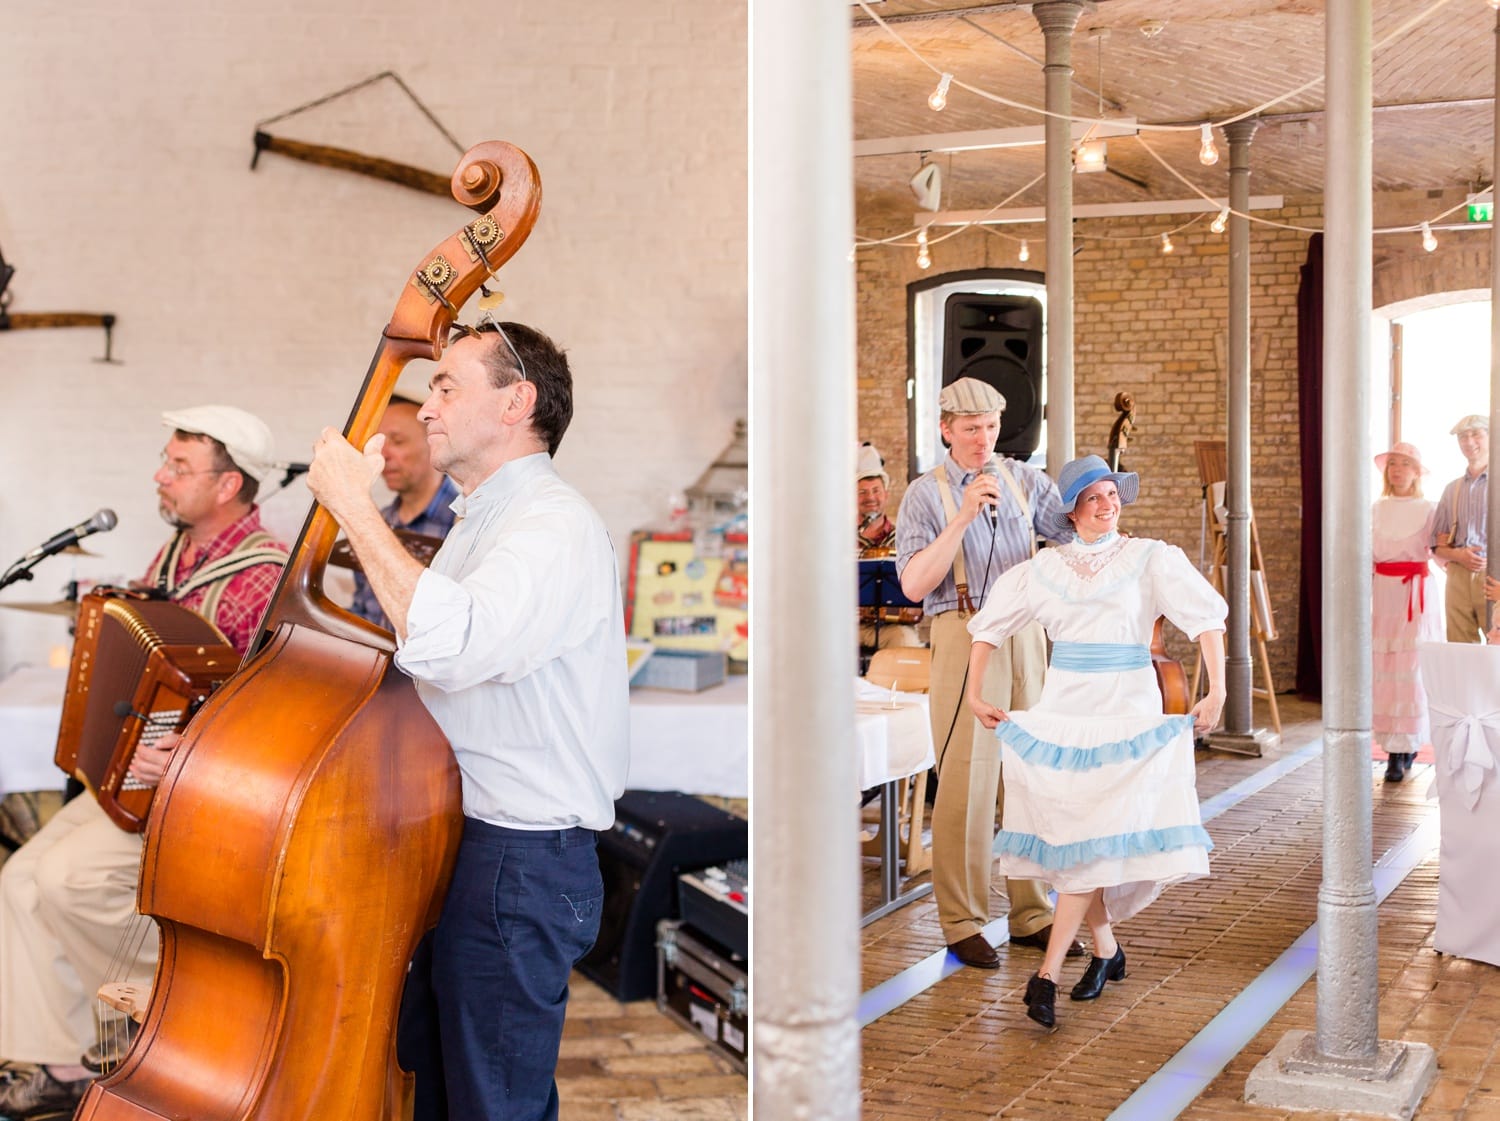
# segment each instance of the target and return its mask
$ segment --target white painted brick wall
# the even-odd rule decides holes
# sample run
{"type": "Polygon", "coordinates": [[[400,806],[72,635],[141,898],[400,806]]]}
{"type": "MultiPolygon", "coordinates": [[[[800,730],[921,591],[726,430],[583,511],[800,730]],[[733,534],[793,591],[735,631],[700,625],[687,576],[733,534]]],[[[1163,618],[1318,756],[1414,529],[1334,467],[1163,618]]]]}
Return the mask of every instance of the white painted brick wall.
{"type": "MultiPolygon", "coordinates": [[[[99,559],[58,557],[39,565],[35,582],[0,592],[1,599],[54,599],[65,581],[136,577],[165,536],[150,479],[163,438],[161,410],[217,400],[255,410],[273,426],[283,458],[303,460],[322,425],[342,425],[407,272],[471,213],[436,197],[266,154],[250,173],[254,123],[385,69],[395,69],[462,143],[504,138],[526,148],[543,172],[543,218],[504,274],[505,314],[545,329],[571,354],[579,407],[558,465],[602,511],[619,548],[712,461],[746,411],[746,2],[640,1],[626,14],[592,0],[507,0],[479,7],[450,0],[329,0],[320,4],[166,0],[56,5],[27,0],[7,5],[0,41],[0,103],[11,107],[0,133],[0,246],[17,270],[12,311],[87,310],[115,312],[117,367],[97,364],[102,334],[81,329],[0,333],[4,439],[0,439],[0,566],[104,504],[119,512],[120,528],[89,542],[99,559]]],[[[446,173],[457,154],[388,81],[271,128],[278,135],[352,148],[446,173]]],[[[67,639],[61,620],[0,610],[0,670],[41,657],[67,639]]],[[[300,524],[305,492],[270,498],[265,514],[289,536],[300,524]]]]}

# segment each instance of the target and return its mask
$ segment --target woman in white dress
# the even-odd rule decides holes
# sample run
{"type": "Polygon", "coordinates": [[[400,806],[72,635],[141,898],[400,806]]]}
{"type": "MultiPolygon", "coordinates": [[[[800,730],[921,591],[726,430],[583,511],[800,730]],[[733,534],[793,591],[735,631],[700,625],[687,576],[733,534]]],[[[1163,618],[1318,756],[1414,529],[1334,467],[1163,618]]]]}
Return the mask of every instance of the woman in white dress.
{"type": "Polygon", "coordinates": [[[1401,782],[1412,767],[1417,751],[1430,740],[1427,698],[1418,673],[1417,643],[1445,640],[1440,591],[1429,587],[1432,523],[1436,504],[1421,495],[1421,476],[1429,472],[1422,465],[1420,451],[1410,443],[1400,442],[1374,459],[1383,476],[1382,496],[1372,507],[1372,549],[1375,570],[1372,579],[1373,739],[1388,754],[1385,782],[1401,782]]]}
{"type": "Polygon", "coordinates": [[[1063,543],[1006,572],[992,587],[982,609],[971,621],[970,706],[984,727],[997,729],[1005,777],[1004,827],[995,845],[1004,875],[1047,880],[1059,894],[1044,964],[1029,981],[1025,998],[1030,1018],[1053,1028],[1058,977],[1067,948],[1084,921],[1092,932],[1094,956],[1070,997],[1093,1000],[1109,981],[1125,977],[1125,958],[1110,925],[1139,911],[1169,883],[1207,875],[1210,840],[1201,823],[1194,773],[1194,734],[1217,724],[1225,699],[1223,626],[1228,607],[1178,548],[1153,539],[1121,537],[1115,526],[1122,506],[1136,500],[1139,484],[1136,474],[1112,472],[1099,456],[1090,456],[1067,463],[1058,477],[1063,513],[1049,538],[1063,543]],[[976,695],[990,654],[999,642],[1032,620],[1041,621],[1053,645],[1041,698],[1031,710],[1006,713],[976,695]],[[1201,645],[1209,691],[1187,716],[1166,716],[1149,653],[1150,634],[1162,614],[1201,645]]]}

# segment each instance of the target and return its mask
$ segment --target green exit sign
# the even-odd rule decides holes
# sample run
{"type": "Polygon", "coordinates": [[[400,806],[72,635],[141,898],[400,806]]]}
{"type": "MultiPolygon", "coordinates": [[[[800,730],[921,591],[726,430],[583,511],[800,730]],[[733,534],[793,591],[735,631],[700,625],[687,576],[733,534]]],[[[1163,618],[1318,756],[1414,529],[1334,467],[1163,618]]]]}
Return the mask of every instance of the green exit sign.
{"type": "Polygon", "coordinates": [[[1468,221],[1473,222],[1490,222],[1493,217],[1493,203],[1487,202],[1483,203],[1468,203],[1468,221]]]}

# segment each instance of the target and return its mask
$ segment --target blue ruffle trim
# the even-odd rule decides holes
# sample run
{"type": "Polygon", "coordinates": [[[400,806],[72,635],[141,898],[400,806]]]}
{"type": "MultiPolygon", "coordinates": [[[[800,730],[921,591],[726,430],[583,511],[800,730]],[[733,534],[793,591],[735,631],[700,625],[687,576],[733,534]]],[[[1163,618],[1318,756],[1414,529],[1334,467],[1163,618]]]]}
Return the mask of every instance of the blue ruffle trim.
{"type": "Polygon", "coordinates": [[[1001,722],[996,729],[997,737],[1012,748],[1026,763],[1055,770],[1086,771],[1112,764],[1144,758],[1192,728],[1192,717],[1185,715],[1166,716],[1162,723],[1128,739],[1110,742],[1091,748],[1065,746],[1038,739],[1012,721],[1001,722]]]}
{"type": "Polygon", "coordinates": [[[1062,870],[1104,859],[1125,859],[1175,851],[1200,846],[1211,852],[1214,843],[1200,824],[1094,838],[1064,845],[1051,845],[1035,835],[1002,830],[995,839],[994,852],[1019,857],[1050,871],[1062,870]]]}

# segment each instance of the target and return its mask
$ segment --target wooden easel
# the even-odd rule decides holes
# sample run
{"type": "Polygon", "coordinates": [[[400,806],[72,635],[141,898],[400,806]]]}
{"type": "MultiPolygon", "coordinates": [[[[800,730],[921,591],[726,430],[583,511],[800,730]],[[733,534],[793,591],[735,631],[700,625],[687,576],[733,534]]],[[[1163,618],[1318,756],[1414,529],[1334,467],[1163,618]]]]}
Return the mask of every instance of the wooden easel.
{"type": "MultiPolygon", "coordinates": [[[[1227,546],[1226,525],[1218,518],[1216,492],[1220,493],[1227,477],[1227,456],[1224,441],[1195,441],[1194,447],[1203,486],[1203,518],[1206,551],[1210,561],[1210,580],[1222,596],[1227,593],[1227,546]]],[[[1250,594],[1251,611],[1250,632],[1257,649],[1264,683],[1263,687],[1252,687],[1252,696],[1266,700],[1275,732],[1281,734],[1281,724],[1266,642],[1277,637],[1256,522],[1252,511],[1250,518],[1251,549],[1250,594]]],[[[1189,696],[1197,697],[1203,658],[1200,653],[1194,668],[1189,696]]]]}

